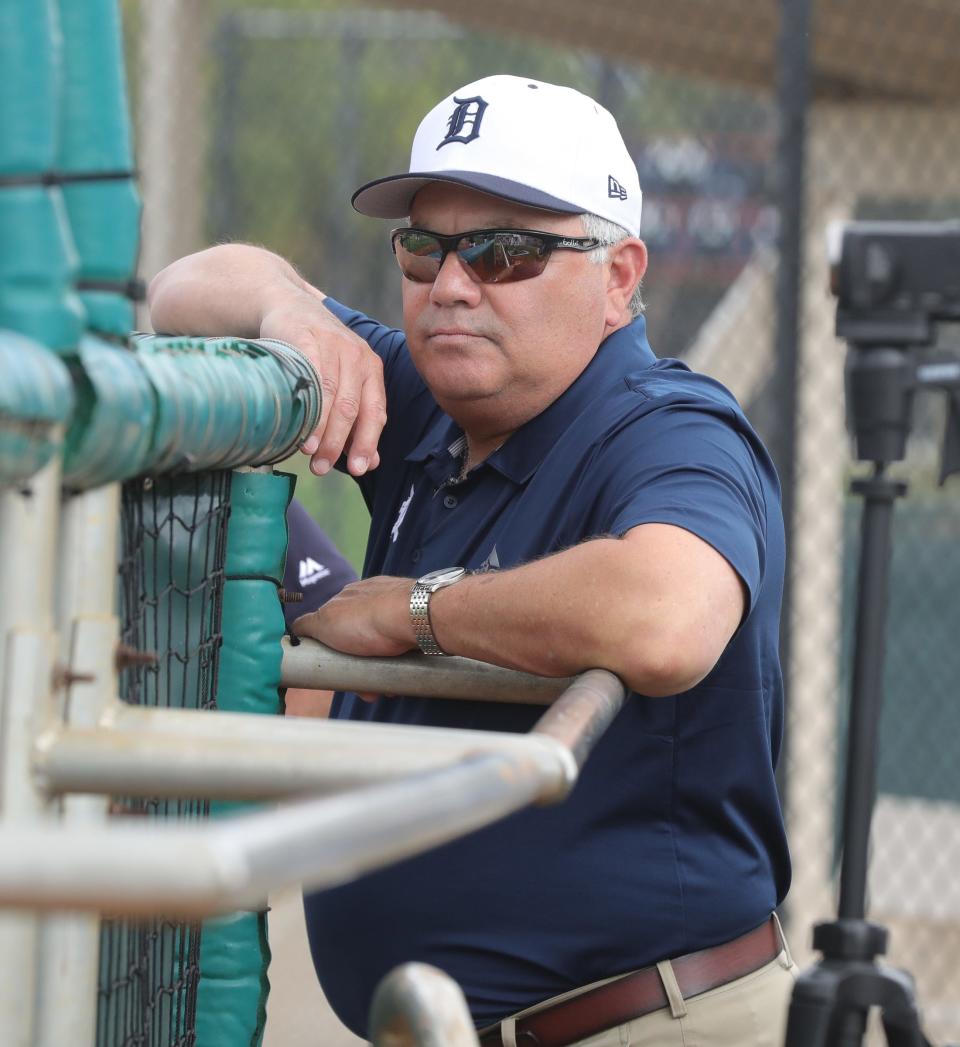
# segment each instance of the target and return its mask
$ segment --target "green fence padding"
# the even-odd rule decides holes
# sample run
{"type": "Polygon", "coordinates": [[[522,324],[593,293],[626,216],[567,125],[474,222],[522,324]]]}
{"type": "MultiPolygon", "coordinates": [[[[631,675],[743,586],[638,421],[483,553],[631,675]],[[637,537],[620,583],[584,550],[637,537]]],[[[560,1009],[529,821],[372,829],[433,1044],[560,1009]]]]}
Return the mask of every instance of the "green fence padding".
{"type": "Polygon", "coordinates": [[[130,180],[68,184],[63,186],[63,194],[80,261],[77,279],[80,284],[80,297],[86,311],[88,327],[92,330],[125,339],[134,325],[134,304],[125,292],[135,272],[139,238],[140,199],[135,184],[130,180]],[[84,280],[117,285],[119,290],[85,289],[84,280]]]}
{"type": "Polygon", "coordinates": [[[213,467],[227,468],[240,464],[259,465],[277,461],[291,454],[319,419],[320,389],[317,375],[306,359],[286,344],[270,340],[252,341],[219,338],[197,339],[149,337],[136,340],[158,394],[159,405],[154,470],[183,469],[183,450],[188,447],[193,458],[214,462],[213,467]]]}
{"type": "Polygon", "coordinates": [[[56,29],[56,12],[53,0],[4,0],[0,5],[0,116],[0,175],[34,174],[49,171],[55,162],[59,87],[59,34],[56,29]]]}
{"type": "Polygon", "coordinates": [[[267,464],[287,458],[318,423],[321,402],[319,381],[310,363],[290,346],[270,340],[246,341],[231,339],[164,339],[148,336],[136,338],[132,354],[89,337],[82,340],[77,359],[78,410],[67,437],[64,478],[70,486],[81,488],[148,473],[158,474],[267,464]]]}
{"type": "Polygon", "coordinates": [[[135,353],[105,342],[90,334],[81,339],[76,357],[70,361],[76,389],[76,407],[66,439],[63,473],[65,483],[72,488],[85,488],[97,485],[107,477],[129,478],[141,472],[141,466],[148,458],[152,443],[156,406],[154,391],[135,353]]]}
{"type": "MultiPolygon", "coordinates": [[[[287,541],[286,510],[294,491],[295,476],[262,472],[235,472],[231,484],[231,512],[228,524],[217,705],[220,710],[278,714],[281,656],[280,639],[286,626],[277,591],[282,581],[287,541]]],[[[265,913],[240,913],[204,923],[201,941],[197,1020],[197,1042],[205,1047],[234,1047],[261,1043],[269,988],[266,973],[269,960],[265,913]]],[[[224,816],[247,805],[213,801],[210,807],[211,817],[224,816]]]]}
{"type": "Polygon", "coordinates": [[[83,306],[71,286],[77,270],[77,260],[60,189],[40,182],[54,173],[58,159],[58,132],[60,120],[62,39],[55,0],[4,0],[0,5],[0,202],[0,328],[14,330],[60,353],[74,349],[83,325],[83,306]],[[25,179],[25,184],[11,184],[13,178],[25,179]]]}
{"type": "Polygon", "coordinates": [[[126,98],[125,69],[118,5],[115,0],[59,0],[59,14],[63,45],[63,93],[59,165],[66,172],[104,172],[130,170],[132,151],[126,98]]]}
{"type": "Polygon", "coordinates": [[[73,405],[73,389],[67,368],[58,358],[27,338],[12,332],[0,331],[0,456],[0,484],[10,484],[27,478],[45,465],[61,445],[63,431],[73,405]]]}
{"type": "Polygon", "coordinates": [[[266,973],[271,956],[267,936],[266,913],[237,913],[205,921],[201,941],[201,967],[195,1028],[197,1047],[258,1047],[262,1040],[266,1018],[266,1002],[269,986],[266,973]]]}
{"type": "Polygon", "coordinates": [[[72,351],[76,346],[84,323],[83,307],[72,285],[77,270],[77,259],[61,194],[58,189],[39,186],[0,187],[0,328],[14,330],[58,352],[72,351]]]}
{"type": "Polygon", "coordinates": [[[140,200],[132,176],[132,150],[126,95],[119,13],[115,0],[60,0],[59,7],[63,38],[63,100],[61,105],[58,168],[68,176],[63,192],[80,261],[78,279],[90,329],[125,338],[133,325],[133,306],[124,289],[135,272],[139,235],[140,200]],[[84,287],[86,280],[117,285],[114,289],[84,287]],[[69,176],[80,174],[84,181],[70,181],[69,176]],[[105,176],[102,180],[88,180],[99,173],[105,176]],[[117,178],[126,171],[129,177],[117,178]]]}

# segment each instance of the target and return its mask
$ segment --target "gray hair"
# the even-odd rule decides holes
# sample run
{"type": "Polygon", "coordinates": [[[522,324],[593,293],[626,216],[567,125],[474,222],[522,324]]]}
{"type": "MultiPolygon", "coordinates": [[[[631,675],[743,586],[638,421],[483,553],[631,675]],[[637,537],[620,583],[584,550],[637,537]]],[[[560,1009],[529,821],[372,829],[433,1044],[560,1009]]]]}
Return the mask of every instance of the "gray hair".
{"type": "MultiPolygon", "coordinates": [[[[588,257],[598,265],[608,260],[608,247],[615,245],[632,236],[625,228],[609,220],[588,212],[581,214],[584,235],[600,240],[600,245],[593,251],[589,252],[588,257]]],[[[643,314],[645,308],[642,296],[642,285],[638,284],[633,291],[628,307],[633,318],[643,314]]]]}

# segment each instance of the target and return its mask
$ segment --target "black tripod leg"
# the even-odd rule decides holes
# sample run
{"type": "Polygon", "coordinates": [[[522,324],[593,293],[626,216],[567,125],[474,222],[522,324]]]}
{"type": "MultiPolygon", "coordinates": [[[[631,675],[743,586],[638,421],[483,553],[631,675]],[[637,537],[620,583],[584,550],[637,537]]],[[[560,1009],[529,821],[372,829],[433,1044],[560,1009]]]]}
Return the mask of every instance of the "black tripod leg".
{"type": "Polygon", "coordinates": [[[881,1011],[888,1047],[932,1047],[921,1031],[918,1012],[914,1000],[912,979],[904,972],[867,960],[825,960],[801,975],[795,986],[788,1014],[785,1047],[861,1047],[871,1006],[881,1011]]]}

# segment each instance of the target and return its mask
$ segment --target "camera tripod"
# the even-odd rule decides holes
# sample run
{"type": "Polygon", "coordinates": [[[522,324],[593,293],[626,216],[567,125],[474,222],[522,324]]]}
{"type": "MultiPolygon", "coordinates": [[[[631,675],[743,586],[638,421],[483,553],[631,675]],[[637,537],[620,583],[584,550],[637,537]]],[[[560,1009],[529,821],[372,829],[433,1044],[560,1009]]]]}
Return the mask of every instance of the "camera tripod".
{"type": "Polygon", "coordinates": [[[847,774],[843,818],[843,845],[838,920],[815,927],[812,945],[823,954],[820,961],[797,980],[789,1011],[785,1047],[860,1047],[870,1008],[879,1006],[889,1047],[931,1047],[921,1032],[911,976],[876,961],[886,951],[887,933],[882,927],[864,920],[869,829],[875,792],[877,746],[886,617],[892,513],[896,498],[906,494],[906,485],[885,477],[883,463],[878,463],[871,478],[855,481],[851,489],[864,498],[857,600],[853,683],[847,746],[847,774]]]}
{"type": "Polygon", "coordinates": [[[887,931],[864,919],[870,825],[874,804],[886,628],[892,516],[896,499],[906,494],[907,485],[885,475],[888,463],[904,458],[914,389],[924,386],[946,389],[952,398],[940,481],[958,468],[960,361],[945,353],[929,353],[920,357],[904,348],[851,344],[846,368],[848,419],[856,441],[858,458],[875,463],[872,475],[854,481],[850,489],[864,499],[858,579],[854,657],[847,751],[838,919],[814,927],[813,944],[823,957],[797,980],[789,1011],[785,1047],[861,1047],[871,1007],[879,1008],[888,1047],[932,1047],[922,1032],[911,976],[878,961],[886,951],[887,931]]]}
{"type": "Polygon", "coordinates": [[[852,484],[853,493],[865,498],[857,583],[856,616],[843,820],[843,848],[838,919],[813,928],[813,946],[823,954],[821,960],[797,980],[787,1018],[786,1047],[860,1047],[871,1007],[878,1007],[889,1047],[932,1047],[921,1031],[911,975],[877,961],[887,950],[887,930],[864,919],[870,827],[876,793],[876,769],[887,619],[893,507],[908,487],[885,474],[888,464],[905,459],[914,392],[919,388],[937,388],[949,396],[939,482],[960,469],[960,354],[934,349],[937,321],[960,321],[960,295],[955,262],[960,244],[960,222],[851,222],[840,228],[831,245],[831,286],[838,299],[835,331],[849,342],[846,367],[848,424],[856,444],[856,459],[873,463],[873,474],[852,484]]]}

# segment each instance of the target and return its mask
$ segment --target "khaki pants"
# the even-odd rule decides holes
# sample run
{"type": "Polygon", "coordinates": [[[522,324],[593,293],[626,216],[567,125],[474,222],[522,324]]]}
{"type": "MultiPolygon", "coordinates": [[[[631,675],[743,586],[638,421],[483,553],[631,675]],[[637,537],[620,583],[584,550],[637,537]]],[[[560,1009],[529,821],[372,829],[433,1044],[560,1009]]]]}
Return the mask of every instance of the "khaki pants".
{"type": "MultiPolygon", "coordinates": [[[[679,993],[669,960],[657,965],[671,1006],[576,1042],[572,1047],[782,1047],[790,998],[797,971],[784,938],[784,949],[775,960],[748,975],[686,1000],[679,993]]],[[[587,986],[551,999],[501,1022],[501,1035],[505,1047],[524,1047],[523,1041],[517,1043],[513,1026],[517,1019],[582,992],[587,986]]]]}

